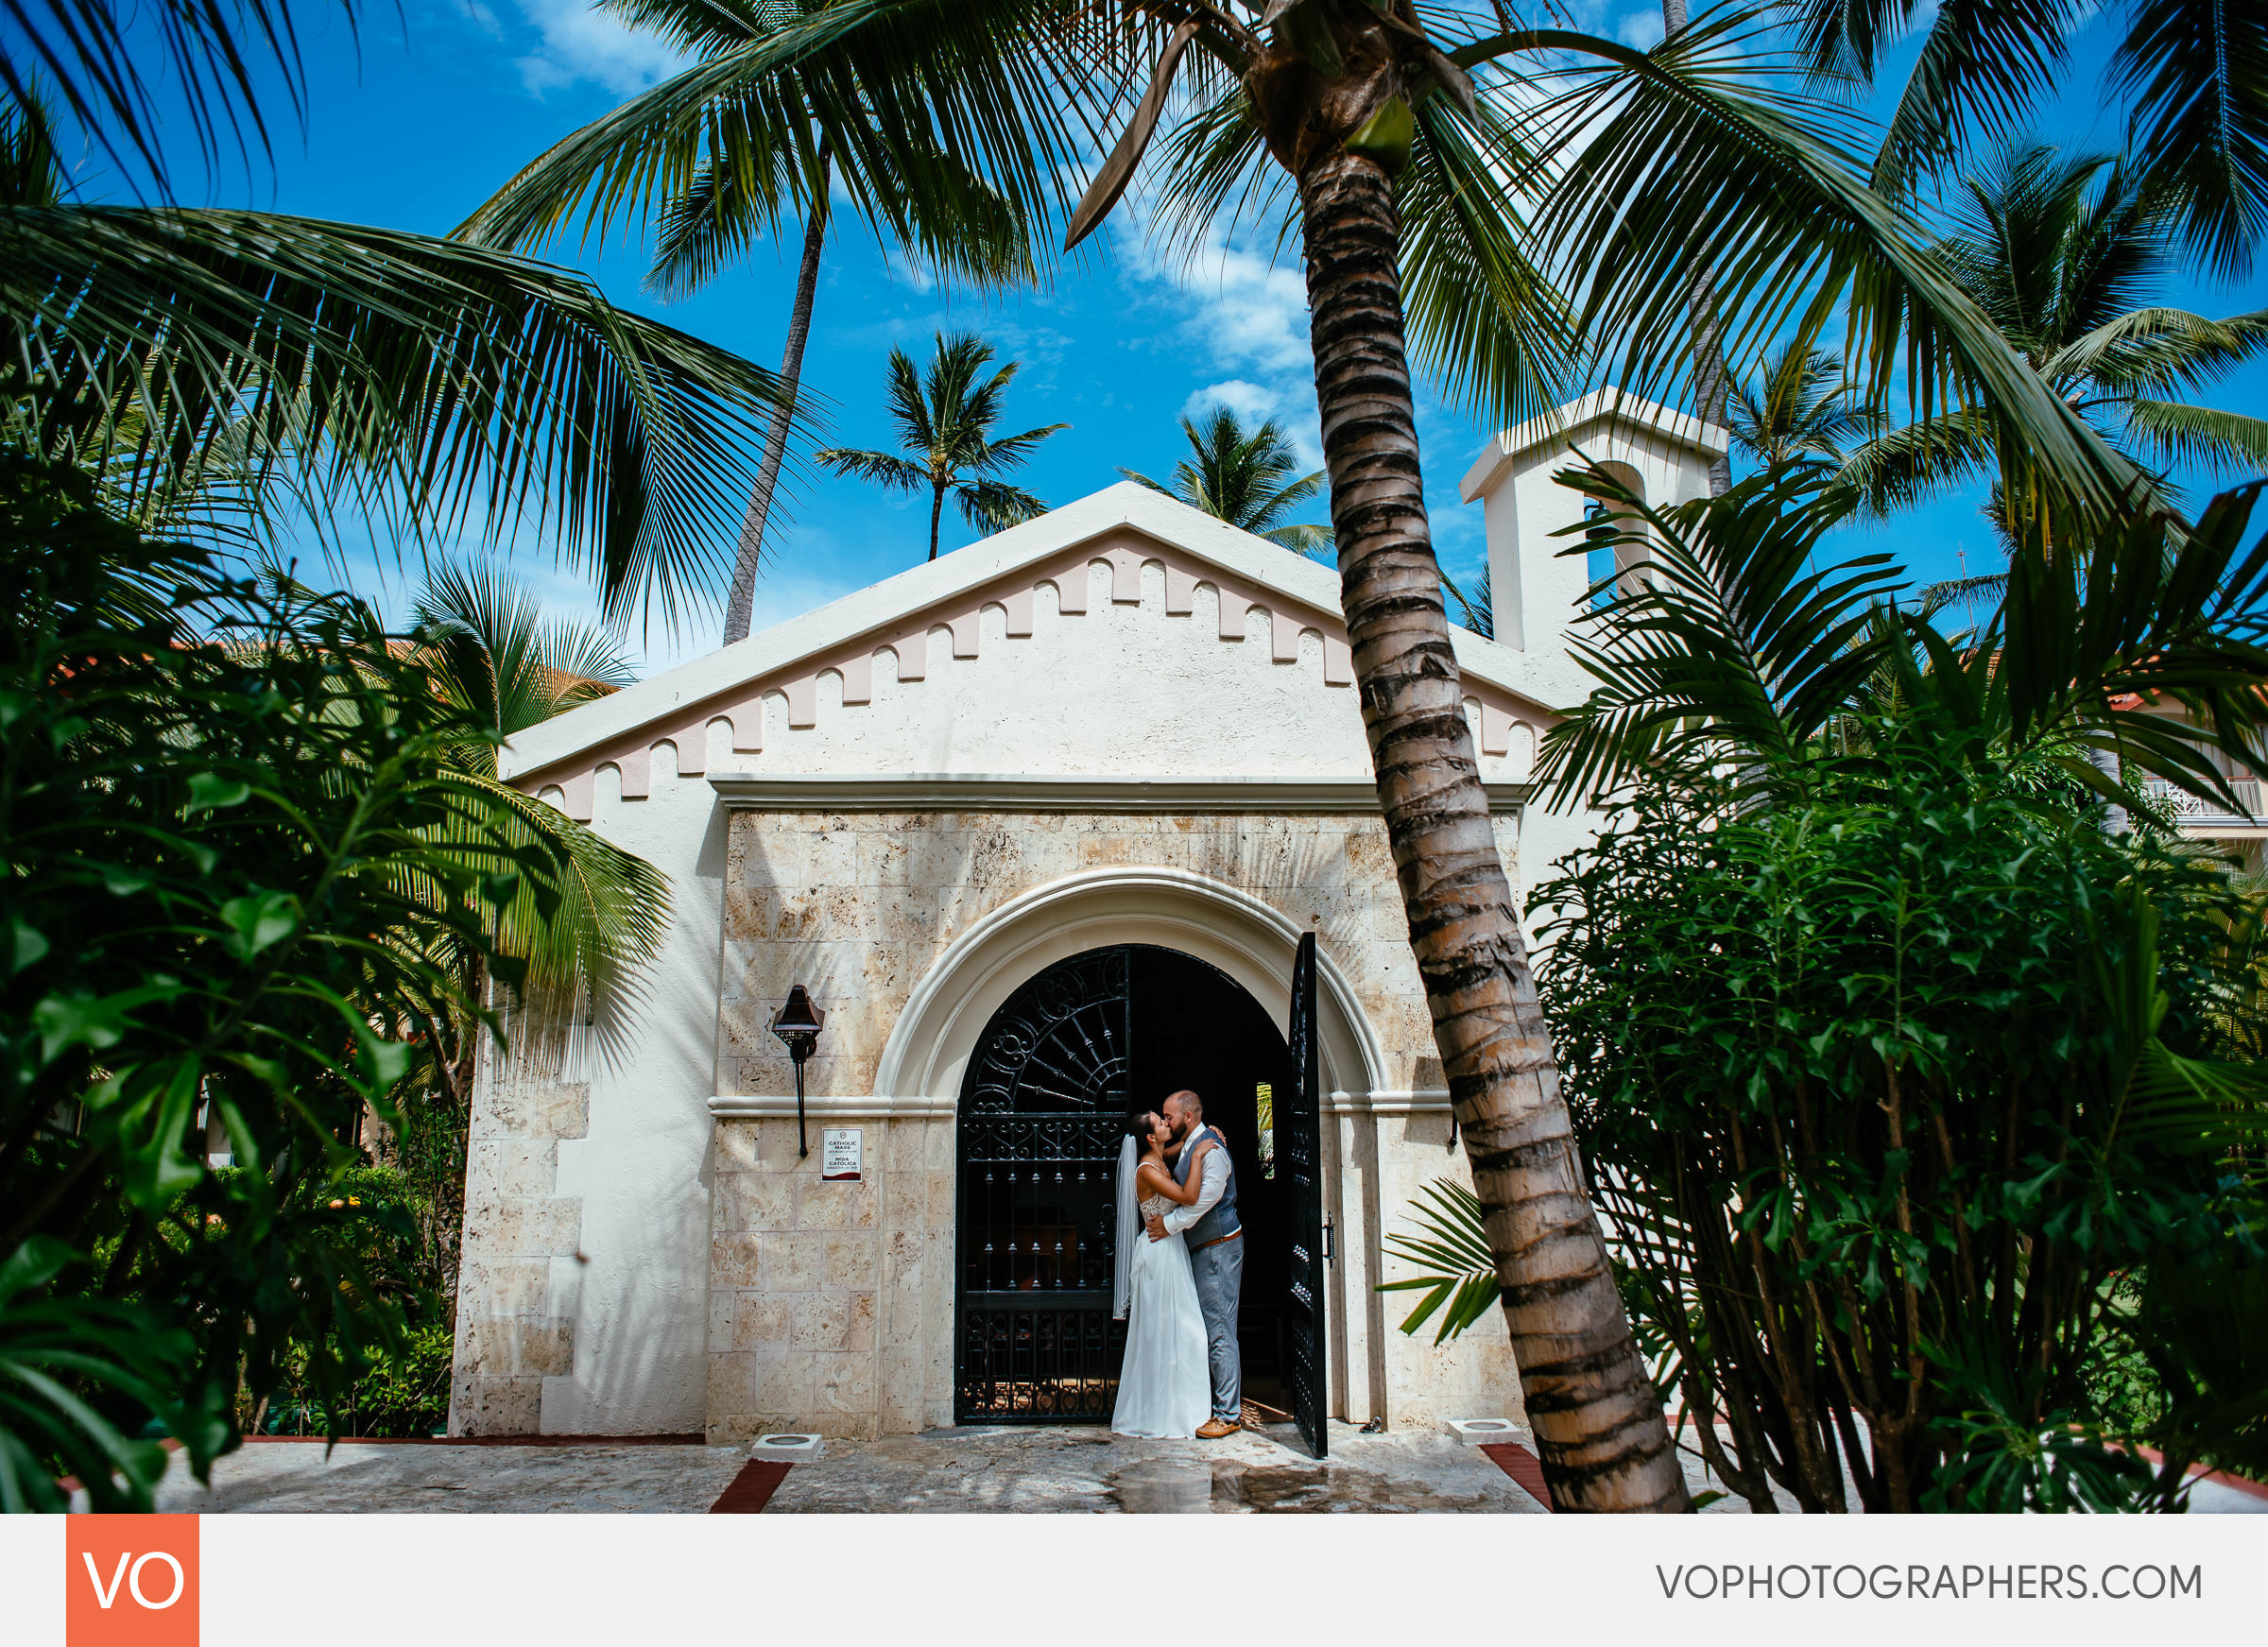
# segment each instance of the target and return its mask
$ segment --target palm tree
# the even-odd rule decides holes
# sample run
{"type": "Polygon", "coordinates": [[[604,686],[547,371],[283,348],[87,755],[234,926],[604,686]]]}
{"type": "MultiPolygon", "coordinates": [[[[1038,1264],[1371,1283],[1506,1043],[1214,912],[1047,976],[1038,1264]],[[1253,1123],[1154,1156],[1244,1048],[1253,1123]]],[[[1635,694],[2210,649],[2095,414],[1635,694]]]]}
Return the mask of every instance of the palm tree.
{"type": "MultiPolygon", "coordinates": [[[[455,747],[452,761],[486,809],[486,834],[515,856],[489,866],[505,875],[525,855],[553,866],[542,899],[527,884],[513,889],[501,912],[496,936],[524,969],[515,981],[514,1046],[556,1053],[571,1030],[576,1001],[631,996],[667,935],[671,886],[662,871],[497,778],[497,749],[517,732],[630,684],[636,678],[610,634],[595,626],[542,619],[537,599],[491,562],[441,562],[413,599],[411,661],[423,668],[437,694],[486,736],[455,747]]],[[[415,1121],[444,1141],[429,1158],[426,1243],[436,1259],[452,1321],[463,1226],[463,1146],[472,1103],[481,1023],[462,1011],[431,1015],[408,1091],[424,1093],[415,1121]]],[[[463,952],[448,958],[462,981],[457,999],[479,1003],[488,984],[478,956],[463,952]]]]}
{"type": "Polygon", "coordinates": [[[1867,408],[1852,403],[1852,390],[1831,355],[1792,342],[1765,359],[1755,386],[1743,381],[1729,390],[1726,424],[1735,445],[1759,464],[1767,468],[1805,456],[1841,459],[1847,445],[1870,434],[1879,421],[1867,408]]]}
{"type": "MultiPolygon", "coordinates": [[[[672,300],[692,294],[763,234],[779,235],[784,216],[799,214],[803,224],[801,253],[779,375],[785,395],[798,393],[825,242],[833,221],[831,190],[839,186],[883,247],[944,276],[984,285],[1028,278],[1032,270],[1022,201],[994,188],[936,145],[919,126],[876,120],[877,107],[893,94],[871,94],[866,83],[875,65],[855,50],[803,58],[764,75],[723,111],[698,166],[659,208],[659,245],[648,285],[672,300]],[[750,160],[759,154],[781,157],[771,164],[750,160]]],[[[627,23],[660,33],[682,53],[712,62],[757,48],[824,9],[816,0],[752,0],[723,7],[711,0],[600,0],[627,23]]],[[[721,637],[728,645],[747,636],[763,545],[794,420],[783,399],[765,432],[762,461],[739,530],[721,637]]],[[[471,241],[530,251],[565,223],[568,202],[524,191],[516,178],[455,232],[471,241]]],[[[537,175],[610,127],[609,115],[565,140],[529,170],[537,175]]],[[[602,232],[616,201],[593,203],[586,226],[602,232]]]]}
{"type": "MultiPolygon", "coordinates": [[[[256,531],[297,510],[324,523],[347,507],[380,516],[392,536],[473,526],[494,539],[520,523],[550,535],[562,560],[590,570],[611,613],[625,614],[651,599],[671,618],[711,575],[713,543],[730,526],[763,422],[784,399],[770,374],[682,333],[618,311],[580,274],[516,256],[381,229],[232,209],[83,205],[68,191],[42,104],[8,89],[21,71],[0,62],[0,439],[49,456],[68,456],[103,476],[112,506],[129,519],[193,518],[223,484],[256,531]]],[[[98,114],[113,90],[131,109],[139,81],[113,60],[75,82],[98,114]]],[[[222,13],[181,8],[180,50],[218,52],[228,40],[222,13]],[[200,49],[189,38],[198,27],[219,31],[200,49]]],[[[242,15],[275,20],[284,0],[264,0],[242,15]]]]}
{"type": "MultiPolygon", "coordinates": [[[[2009,144],[1981,174],[1960,178],[1954,231],[1939,243],[1936,255],[2041,381],[2139,463],[2167,466],[2183,460],[2256,472],[2268,466],[2268,420],[2197,405],[2171,396],[2194,392],[2268,349],[2268,310],[2215,320],[2149,300],[2167,260],[2174,216],[2168,198],[2129,163],[2103,156],[2062,157],[2047,144],[2009,144]]],[[[1886,433],[1853,454],[1847,472],[1882,507],[2008,465],[1988,420],[1973,413],[1886,433]]],[[[2004,480],[1991,512],[2007,526],[2004,480]]]]}
{"type": "Polygon", "coordinates": [[[1355,0],[1269,0],[1255,20],[1206,0],[1133,0],[1106,17],[1079,0],[837,0],[734,62],[689,69],[623,105],[604,138],[520,182],[532,194],[631,196],[663,176],[690,176],[714,112],[763,73],[836,46],[893,55],[908,96],[933,100],[938,142],[978,170],[1059,164],[1125,85],[1148,84],[1070,224],[1073,243],[1091,233],[1130,184],[1169,106],[1184,112],[1163,146],[1155,224],[1186,246],[1244,214],[1302,248],[1337,552],[1364,714],[1413,937],[1555,1502],[1563,1508],[1678,1508],[1686,1500],[1654,1393],[1639,1362],[1572,1158],[1570,1127],[1466,725],[1419,481],[1409,355],[1491,425],[1547,414],[1564,399],[1581,332],[1627,367],[1626,386],[1661,395],[1695,373],[1692,270],[1707,269],[1722,352],[1736,358],[1802,319],[1846,308],[1863,396],[1881,400],[1917,357],[1932,368],[1901,378],[1916,420],[1976,404],[2018,433],[2042,473],[2080,505],[2108,512],[2127,494],[2133,471],[2024,367],[1927,249],[1924,235],[1865,180],[1860,119],[1757,80],[1743,15],[1704,17],[1649,54],[1571,29],[1506,29],[1498,6],[1355,0]],[[1582,278],[1565,297],[1538,270],[1547,264],[1582,278]]]}
{"type": "Polygon", "coordinates": [[[868,480],[889,489],[918,493],[926,487],[932,494],[928,559],[936,558],[942,507],[948,490],[954,494],[964,520],[983,533],[998,532],[1044,513],[1049,506],[1031,493],[992,477],[1022,464],[1040,441],[1071,425],[1056,423],[996,438],[989,433],[1000,418],[1005,391],[1022,364],[1010,361],[979,384],[979,373],[994,357],[992,347],[971,334],[936,335],[933,361],[923,373],[902,349],[893,349],[887,368],[887,403],[905,455],[835,447],[816,453],[816,460],[839,474],[868,480]]]}
{"type": "Polygon", "coordinates": [[[441,698],[466,713],[486,737],[456,751],[455,763],[494,803],[512,846],[537,845],[566,866],[557,906],[541,910],[525,892],[507,905],[504,923],[511,953],[527,958],[526,992],[555,1003],[622,990],[657,951],[666,931],[670,884],[660,870],[497,778],[497,749],[521,731],[631,683],[636,678],[610,634],[594,626],[543,620],[538,600],[491,562],[443,562],[435,569],[412,602],[413,659],[427,669],[441,698]]]}
{"type": "MultiPolygon", "coordinates": [[[[1256,30],[1214,7],[1142,7],[1170,24],[1140,106],[1072,218],[1070,241],[1092,232],[1130,183],[1185,57],[1198,51],[1188,91],[1201,105],[1182,132],[1167,199],[1201,215],[1228,180],[1280,166],[1296,191],[1344,604],[1378,786],[1411,933],[1555,1504],[1568,1508],[1682,1510],[1688,1495],[1585,1193],[1514,897],[1496,851],[1453,659],[1422,492],[1403,327],[1403,265],[1423,316],[1425,267],[1460,206],[1509,207],[1486,166],[1468,171],[1457,157],[1480,152],[1516,176],[1552,176],[1518,129],[1494,124],[1468,71],[1520,53],[1558,63],[1576,51],[1624,71],[1557,105],[1572,163],[1552,180],[1541,221],[1572,266],[1594,270],[1585,307],[1646,360],[1675,356],[1708,386],[1718,302],[1739,305],[1748,332],[1817,303],[1822,244],[1840,246],[1856,331],[1894,300],[1912,333],[1927,334],[1949,376],[2035,432],[2095,499],[2107,504],[2124,475],[2069,414],[2030,384],[1991,330],[1812,134],[1697,83],[1726,27],[1689,26],[1651,55],[1564,29],[1509,32],[1442,50],[1415,6],[1274,0],[1256,30]],[[1709,324],[1692,336],[1693,268],[1710,270],[1709,324]]],[[[1539,386],[1548,380],[1532,350],[1521,362],[1539,386]]],[[[1887,382],[1882,335],[1867,364],[1887,382]]]]}
{"type": "Polygon", "coordinates": [[[1128,469],[1119,470],[1127,478],[1286,548],[1309,555],[1328,555],[1332,544],[1328,528],[1311,523],[1282,523],[1280,517],[1320,492],[1326,477],[1322,472],[1293,477],[1297,460],[1282,428],[1273,419],[1247,432],[1230,409],[1218,407],[1201,427],[1185,416],[1179,425],[1195,459],[1178,462],[1170,487],[1128,469]]]}
{"type": "MultiPolygon", "coordinates": [[[[2241,278],[2268,228],[2268,85],[2259,69],[2268,57],[2268,18],[2257,8],[2211,0],[2125,0],[2126,33],[2105,69],[2105,104],[2127,103],[2127,150],[2171,214],[2171,227],[2225,279],[2241,278]]],[[[2035,99],[2051,91],[2085,8],[2020,0],[1996,0],[1935,10],[1873,161],[1872,181],[1893,198],[1958,162],[1975,136],[2006,132],[2035,99]]],[[[1899,0],[1793,0],[1789,7],[1810,69],[1822,82],[1868,85],[1885,56],[1902,41],[1915,8],[1899,0]]]]}

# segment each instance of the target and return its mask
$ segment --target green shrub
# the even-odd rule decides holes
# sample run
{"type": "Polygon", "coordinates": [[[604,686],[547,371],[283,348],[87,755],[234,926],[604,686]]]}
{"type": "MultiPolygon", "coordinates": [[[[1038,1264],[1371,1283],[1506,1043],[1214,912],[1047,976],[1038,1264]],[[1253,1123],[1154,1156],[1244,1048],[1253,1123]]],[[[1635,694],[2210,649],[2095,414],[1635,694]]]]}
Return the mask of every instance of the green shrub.
{"type": "Polygon", "coordinates": [[[1734,1442],[1700,1424],[1693,1437],[1721,1479],[1754,1501],[1777,1484],[1810,1509],[1840,1504],[1847,1467],[1870,1508],[2120,1506],[2149,1485],[2129,1456],[2104,1449],[2096,1386],[2116,1276],[2138,1265],[2225,1269],[2257,1261],[2258,1188],[2231,1166],[2260,1136],[2261,1074],[2213,1056],[2243,968],[2228,945],[2248,916],[2222,866],[2175,843],[2105,838],[2098,812],[2028,773],[1945,754],[1906,725],[1866,728],[1864,761],[1819,764],[1808,790],[1764,809],[1695,806],[1692,789],[1644,788],[1538,897],[1553,951],[1541,982],[1596,1198],[1606,1214],[1635,1324],[1691,1414],[1722,1413],[1734,1442]]]}
{"type": "Polygon", "coordinates": [[[100,1509],[144,1505],[163,1456],[129,1440],[153,1419],[185,1443],[198,1471],[233,1441],[232,1415],[281,1385],[288,1347],[304,1347],[310,1386],[334,1405],[369,1356],[401,1346],[411,1285],[387,1272],[409,1220],[358,1166],[352,1141],[365,1105],[399,1126],[395,1097],[425,1024],[491,1021],[462,986],[471,961],[510,983],[520,972],[491,941],[499,913],[528,885],[556,907],[558,860],[500,827],[492,797],[452,766],[452,752],[483,735],[356,601],[236,583],[202,553],[146,540],[98,512],[84,477],[0,455],[0,1505],[57,1507],[56,1475],[78,1474],[100,1509]],[[207,1169],[207,1125],[227,1136],[237,1168],[207,1169]],[[330,1204],[356,1181],[372,1185],[376,1208],[330,1204]]]}

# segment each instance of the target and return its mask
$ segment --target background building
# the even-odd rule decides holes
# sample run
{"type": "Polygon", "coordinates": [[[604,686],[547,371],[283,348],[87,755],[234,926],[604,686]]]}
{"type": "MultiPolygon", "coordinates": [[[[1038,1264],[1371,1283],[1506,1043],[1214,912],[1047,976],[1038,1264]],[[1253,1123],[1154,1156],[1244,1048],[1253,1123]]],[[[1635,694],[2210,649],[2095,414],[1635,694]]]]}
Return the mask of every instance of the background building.
{"type": "MultiPolygon", "coordinates": [[[[1116,486],[531,729],[505,754],[503,772],[669,872],[676,895],[668,948],[635,998],[583,1003],[577,1047],[557,1067],[492,1056],[477,1082],[451,1433],[655,1433],[704,1429],[719,1444],[786,1427],[860,1437],[962,1422],[1108,1415],[1110,1166],[1125,1108],[1194,1086],[1233,1144],[1248,1237],[1244,1333],[1253,1396],[1280,1406],[1306,1378],[1334,1416],[1413,1426],[1462,1412],[1518,1412],[1519,1385],[1501,1321],[1441,1349],[1393,1331],[1400,1299],[1379,1296],[1383,1238],[1429,1178],[1464,1174],[1376,801],[1333,571],[1132,484],[1116,486]],[[796,985],[827,1015],[805,1075],[809,1155],[799,1155],[794,1068],[770,1024],[796,985]],[[1314,935],[1313,1113],[1292,1056],[1295,957],[1314,935]],[[855,1134],[857,1178],[826,1177],[824,1133],[855,1134]],[[1318,1199],[1328,1261],[1300,1237],[1299,1194],[1318,1199]]],[[[1565,643],[1587,576],[1554,531],[1581,520],[1585,499],[1550,480],[1580,452],[1658,502],[1701,495],[1721,435],[1655,407],[1595,396],[1490,442],[1463,489],[1486,508],[1500,640],[1454,636],[1505,868],[1523,893],[1590,825],[1526,804],[1536,738],[1585,687],[1565,643]]]]}

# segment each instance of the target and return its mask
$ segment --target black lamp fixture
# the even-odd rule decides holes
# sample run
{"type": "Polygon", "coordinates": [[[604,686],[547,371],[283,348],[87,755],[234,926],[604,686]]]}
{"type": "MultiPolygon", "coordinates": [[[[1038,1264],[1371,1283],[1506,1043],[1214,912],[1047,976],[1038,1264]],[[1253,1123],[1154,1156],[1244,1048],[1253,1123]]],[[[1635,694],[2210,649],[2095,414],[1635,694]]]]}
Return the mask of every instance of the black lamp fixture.
{"type": "Polygon", "coordinates": [[[813,1052],[826,1014],[813,1004],[803,985],[793,986],[785,1002],[770,1021],[772,1032],[786,1047],[794,1066],[798,1108],[799,1158],[808,1156],[804,1111],[805,1094],[804,1066],[813,1052]]]}

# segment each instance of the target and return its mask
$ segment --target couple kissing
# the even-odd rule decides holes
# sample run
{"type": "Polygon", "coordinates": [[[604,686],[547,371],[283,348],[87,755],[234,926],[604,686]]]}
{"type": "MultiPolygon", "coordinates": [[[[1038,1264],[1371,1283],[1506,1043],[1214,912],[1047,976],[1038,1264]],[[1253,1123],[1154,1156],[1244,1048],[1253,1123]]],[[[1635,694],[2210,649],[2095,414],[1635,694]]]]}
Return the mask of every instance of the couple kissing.
{"type": "Polygon", "coordinates": [[[1168,1096],[1160,1109],[1132,1115],[1120,1152],[1114,1316],[1128,1320],[1125,1351],[1112,1419],[1112,1431],[1131,1437],[1219,1439],[1241,1427],[1241,1361],[1237,1330],[1244,1253],[1232,1163],[1220,1132],[1205,1124],[1199,1094],[1184,1089],[1168,1096]]]}

